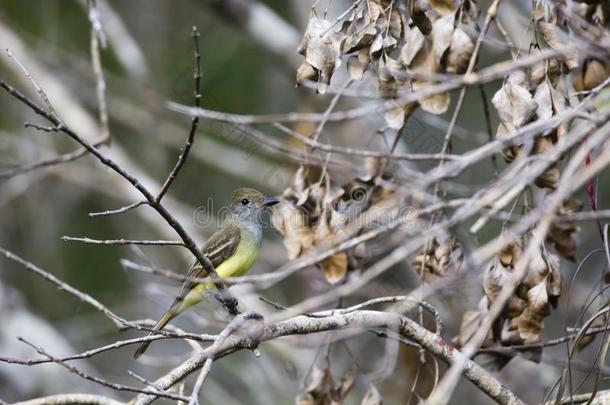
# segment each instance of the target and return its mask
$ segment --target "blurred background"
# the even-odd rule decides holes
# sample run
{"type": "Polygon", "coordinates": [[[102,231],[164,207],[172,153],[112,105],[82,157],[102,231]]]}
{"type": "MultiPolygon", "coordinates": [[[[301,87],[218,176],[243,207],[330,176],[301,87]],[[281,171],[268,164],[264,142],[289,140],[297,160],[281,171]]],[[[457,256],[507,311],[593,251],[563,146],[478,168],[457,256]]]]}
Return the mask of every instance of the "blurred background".
{"type": "MultiPolygon", "coordinates": [[[[112,144],[107,153],[156,191],[174,164],[189,130],[190,118],[167,110],[167,100],[192,105],[193,47],[190,31],[195,24],[201,33],[203,106],[212,110],[248,114],[324,111],[333,95],[316,95],[313,89],[294,86],[296,69],[302,58],[295,52],[310,14],[311,0],[222,1],[98,0],[100,18],[109,43],[101,53],[106,82],[112,144]]],[[[62,235],[109,239],[177,239],[172,230],[147,206],[120,215],[92,218],[87,213],[117,208],[138,200],[138,195],[128,184],[88,155],[77,161],[0,179],[0,245],[95,297],[126,319],[158,318],[174,295],[179,283],[122,268],[121,258],[183,272],[190,259],[180,247],[99,246],[61,240],[62,235]]],[[[10,48],[44,88],[60,116],[90,140],[99,138],[96,86],[90,55],[91,26],[85,1],[3,0],[0,6],[0,77],[36,99],[36,92],[3,50],[10,48]]],[[[233,189],[247,185],[278,196],[291,182],[297,163],[228,125],[203,120],[188,162],[164,201],[199,243],[216,229],[215,216],[227,202],[233,189]]],[[[120,332],[100,313],[7,260],[0,260],[0,355],[24,359],[37,357],[32,349],[15,339],[20,335],[56,355],[67,355],[141,334],[132,331],[120,332]]],[[[215,363],[201,398],[202,404],[225,403],[276,404],[293,403],[326,336],[285,338],[261,347],[261,358],[246,350],[215,363]]],[[[76,149],[75,144],[65,136],[24,127],[23,122],[46,123],[6,93],[0,94],[0,172],[76,149]]],[[[13,401],[62,392],[97,392],[122,400],[131,395],[119,393],[81,379],[56,365],[25,366],[0,363],[0,399],[13,401]]],[[[133,361],[131,346],[74,363],[83,369],[112,381],[141,386],[126,370],[153,380],[189,356],[189,346],[172,340],[155,343],[139,362],[133,361]]],[[[564,327],[571,324],[595,287],[605,257],[594,252],[574,281],[576,263],[562,262],[565,292],[558,310],[547,320],[544,335],[550,337],[560,336],[564,327]],[[570,309],[564,305],[570,295],[570,309]]],[[[547,350],[540,366],[517,357],[501,372],[501,378],[528,402],[541,401],[544,390],[559,375],[564,347],[547,350]]],[[[318,270],[308,269],[262,292],[236,286],[247,308],[269,314],[275,309],[257,300],[259,295],[289,305],[330,288],[318,270]]],[[[333,369],[340,378],[354,359],[365,372],[376,373],[385,344],[363,333],[332,345],[333,369]]],[[[452,108],[445,115],[435,116],[418,111],[406,127],[400,151],[438,152],[452,108]]],[[[463,310],[474,307],[482,293],[480,277],[473,277],[453,290],[443,291],[432,301],[441,309],[448,339],[457,331],[463,310]]],[[[488,137],[479,91],[469,91],[456,131],[455,154],[485,143],[488,137]]],[[[408,402],[406,388],[414,381],[419,352],[401,348],[396,368],[374,382],[388,404],[408,402]]],[[[388,141],[374,132],[382,116],[359,122],[329,124],[322,139],[352,146],[378,145],[388,141]]],[[[195,332],[218,332],[227,318],[217,302],[208,302],[176,320],[176,325],[195,332]]],[[[283,245],[273,229],[266,229],[262,255],[253,269],[254,274],[272,271],[288,260],[283,245]]],[[[529,1],[504,2],[499,13],[515,42],[521,44],[530,8],[529,1]]],[[[406,262],[377,283],[381,289],[406,292],[419,282],[406,262]]],[[[482,49],[479,67],[510,57],[494,27],[482,49]]],[[[584,223],[579,235],[578,261],[602,246],[595,223],[584,223]]],[[[492,164],[485,161],[459,178],[463,192],[469,192],[490,179],[492,164]]],[[[486,403],[490,400],[463,380],[452,403],[486,403]]],[[[462,233],[464,246],[476,246],[498,235],[500,223],[492,223],[475,236],[462,233]]],[[[597,183],[599,209],[607,208],[609,181],[601,177],[597,183]]],[[[426,395],[433,380],[433,370],[424,369],[416,393],[426,395]]],[[[332,1],[328,12],[331,20],[350,7],[350,1],[332,1]]],[[[358,403],[368,384],[360,377],[348,403],[358,403]]],[[[357,97],[340,101],[337,110],[368,102],[357,97]]],[[[276,142],[298,144],[270,129],[266,133],[276,142]]],[[[338,88],[347,76],[341,67],[331,85],[338,88]]],[[[489,98],[501,86],[497,81],[484,87],[489,98]]],[[[377,90],[374,81],[356,88],[364,93],[377,90]]],[[[311,133],[311,123],[296,123],[296,130],[311,133]]],[[[429,163],[408,165],[422,171],[432,167],[429,163]]],[[[588,353],[584,353],[582,368],[586,372],[588,353]]],[[[499,121],[492,110],[493,129],[499,121]]],[[[599,345],[587,349],[593,357],[599,345]]],[[[344,169],[337,176],[353,176],[344,169]]],[[[585,193],[580,198],[588,206],[585,193]]],[[[481,1],[483,11],[489,2],[481,1]]]]}

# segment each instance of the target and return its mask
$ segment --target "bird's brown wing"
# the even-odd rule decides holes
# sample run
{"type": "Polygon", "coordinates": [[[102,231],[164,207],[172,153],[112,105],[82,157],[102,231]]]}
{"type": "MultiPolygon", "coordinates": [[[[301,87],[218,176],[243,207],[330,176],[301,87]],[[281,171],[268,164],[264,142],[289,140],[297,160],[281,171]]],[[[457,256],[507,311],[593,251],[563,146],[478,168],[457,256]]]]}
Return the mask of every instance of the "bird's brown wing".
{"type": "MultiPolygon", "coordinates": [[[[202,249],[202,253],[210,260],[215,268],[235,252],[240,241],[241,235],[240,229],[236,226],[231,224],[226,224],[209,238],[206,244],[202,249]]],[[[185,298],[192,289],[199,283],[187,280],[183,284],[180,292],[172,305],[163,315],[154,327],[153,330],[160,330],[172,319],[180,313],[179,308],[185,298]]],[[[208,275],[205,269],[196,261],[187,272],[187,277],[192,278],[204,278],[208,275]]],[[[142,343],[134,354],[134,358],[136,358],[146,351],[151,342],[150,340],[142,343]]]]}
{"type": "MultiPolygon", "coordinates": [[[[202,248],[202,252],[211,262],[214,267],[217,267],[235,252],[240,241],[241,233],[239,228],[234,225],[230,224],[224,226],[213,234],[202,248]]],[[[207,271],[196,261],[191,267],[187,273],[187,277],[192,278],[204,278],[208,276],[207,271]]],[[[183,284],[180,293],[176,298],[175,305],[182,301],[189,291],[199,283],[187,280],[183,284]]]]}

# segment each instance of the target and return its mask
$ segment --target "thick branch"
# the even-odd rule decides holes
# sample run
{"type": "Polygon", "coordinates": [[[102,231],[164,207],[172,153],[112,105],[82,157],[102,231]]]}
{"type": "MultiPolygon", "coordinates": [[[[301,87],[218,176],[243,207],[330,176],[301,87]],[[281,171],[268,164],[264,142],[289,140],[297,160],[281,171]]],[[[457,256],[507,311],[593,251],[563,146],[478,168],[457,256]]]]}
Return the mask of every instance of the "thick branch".
{"type": "MultiPolygon", "coordinates": [[[[373,328],[385,328],[395,331],[421,345],[436,357],[450,364],[454,363],[459,359],[465,361],[464,375],[474,384],[496,401],[502,404],[524,404],[520,399],[492,375],[471,360],[463,359],[461,352],[453,347],[439,336],[427,330],[413,321],[398,314],[375,311],[355,311],[321,318],[317,317],[298,316],[285,321],[272,324],[266,327],[260,341],[269,341],[285,336],[307,334],[351,328],[361,328],[365,330],[373,328]]],[[[203,366],[212,352],[210,348],[198,353],[153,383],[160,389],[167,389],[183,379],[203,366]]],[[[214,351],[214,357],[219,358],[238,350],[245,348],[252,348],[255,343],[249,338],[244,338],[237,335],[232,335],[225,340],[223,344],[214,351]]],[[[140,395],[133,401],[134,405],[142,405],[151,403],[156,397],[147,395],[140,395]]]]}

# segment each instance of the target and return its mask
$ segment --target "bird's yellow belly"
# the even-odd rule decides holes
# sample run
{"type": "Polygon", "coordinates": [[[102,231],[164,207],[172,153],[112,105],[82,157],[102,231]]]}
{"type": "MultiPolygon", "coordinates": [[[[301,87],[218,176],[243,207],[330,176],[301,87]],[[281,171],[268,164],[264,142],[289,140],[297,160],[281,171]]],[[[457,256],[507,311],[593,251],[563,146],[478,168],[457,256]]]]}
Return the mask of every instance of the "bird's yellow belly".
{"type": "MultiPolygon", "coordinates": [[[[249,243],[246,241],[240,244],[232,256],[227,259],[215,268],[218,275],[223,278],[228,277],[237,277],[245,275],[250,269],[254,263],[260,252],[260,246],[255,243],[249,243]]],[[[190,291],[185,298],[180,312],[202,301],[205,297],[206,291],[217,289],[213,282],[199,284],[190,291]]]]}
{"type": "Polygon", "coordinates": [[[260,247],[246,242],[240,244],[232,256],[219,265],[216,269],[217,274],[221,277],[238,277],[244,275],[250,270],[260,251],[260,247]]]}

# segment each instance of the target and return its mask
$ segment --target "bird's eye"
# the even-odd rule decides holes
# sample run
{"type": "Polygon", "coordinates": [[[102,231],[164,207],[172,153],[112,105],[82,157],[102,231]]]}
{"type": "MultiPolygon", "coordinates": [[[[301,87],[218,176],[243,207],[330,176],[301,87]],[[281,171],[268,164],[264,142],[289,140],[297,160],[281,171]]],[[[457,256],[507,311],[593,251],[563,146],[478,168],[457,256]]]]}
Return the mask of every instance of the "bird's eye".
{"type": "Polygon", "coordinates": [[[242,199],[241,202],[241,204],[245,206],[249,204],[249,200],[247,199],[242,199]]]}

